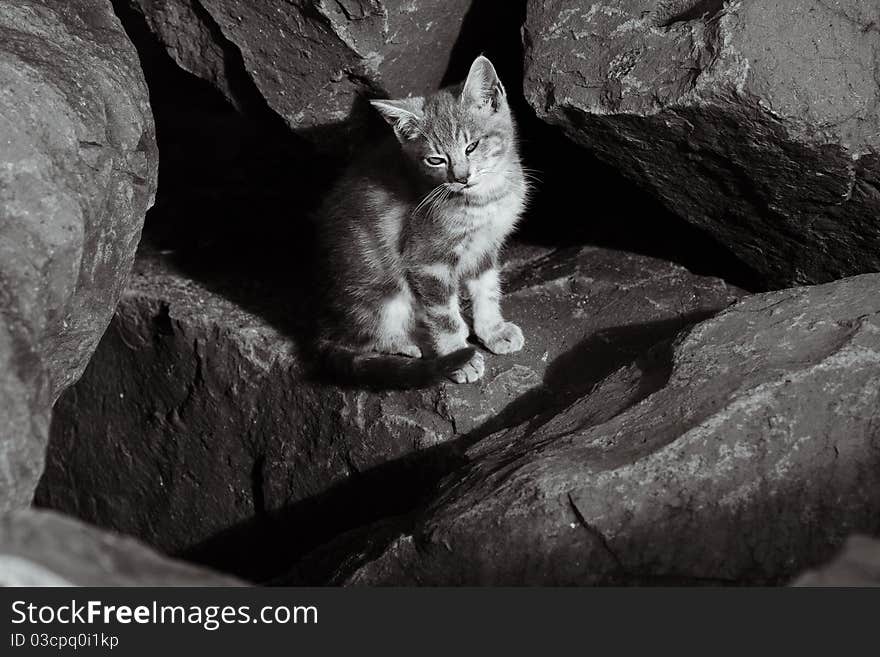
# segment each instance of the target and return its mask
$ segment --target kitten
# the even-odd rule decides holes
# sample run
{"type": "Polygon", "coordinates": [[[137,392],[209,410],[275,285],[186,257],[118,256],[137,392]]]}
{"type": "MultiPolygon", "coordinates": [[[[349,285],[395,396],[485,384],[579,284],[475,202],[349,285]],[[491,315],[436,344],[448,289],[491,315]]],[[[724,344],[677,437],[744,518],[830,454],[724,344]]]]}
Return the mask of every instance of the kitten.
{"type": "Polygon", "coordinates": [[[393,136],[353,164],[327,199],[318,224],[329,286],[320,333],[325,351],[347,361],[347,371],[355,375],[370,370],[379,378],[402,379],[405,386],[427,385],[447,377],[458,383],[478,381],[485,373],[484,355],[468,346],[469,329],[461,314],[459,294],[464,291],[471,300],[474,333],[483,346],[496,355],[520,350],[525,342],[520,327],[504,319],[500,310],[499,251],[524,209],[527,187],[518,154],[514,125],[504,89],[491,62],[481,55],[474,61],[465,82],[424,98],[370,101],[390,126],[393,136]]]}

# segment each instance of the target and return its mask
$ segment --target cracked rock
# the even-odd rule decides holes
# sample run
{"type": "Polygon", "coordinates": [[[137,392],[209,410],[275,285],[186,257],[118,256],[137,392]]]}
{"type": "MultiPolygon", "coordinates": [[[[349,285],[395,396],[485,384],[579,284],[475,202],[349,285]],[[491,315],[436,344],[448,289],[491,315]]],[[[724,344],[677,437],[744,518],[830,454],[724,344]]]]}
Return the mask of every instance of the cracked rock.
{"type": "Polygon", "coordinates": [[[531,0],[525,27],[526,55],[525,93],[535,112],[661,199],[668,208],[716,237],[762,275],[770,287],[822,282],[880,269],[880,35],[876,2],[869,0],[778,0],[763,2],[708,0],[623,0],[576,5],[562,0],[531,0]]]}
{"type": "Polygon", "coordinates": [[[147,93],[138,60],[108,2],[91,0],[49,3],[32,0],[11,0],[0,3],[0,511],[29,504],[42,469],[51,407],[57,396],[80,376],[105,329],[131,267],[146,211],[156,193],[157,155],[147,93]]]}
{"type": "Polygon", "coordinates": [[[494,434],[470,447],[466,464],[448,476],[405,532],[384,530],[385,544],[335,545],[335,552],[349,557],[330,579],[351,584],[528,585],[781,583],[830,558],[848,535],[880,533],[880,320],[879,275],[863,275],[824,285],[751,296],[679,336],[667,358],[659,353],[654,365],[622,367],[558,414],[494,434]]]}
{"type": "Polygon", "coordinates": [[[277,285],[295,277],[292,272],[257,281],[253,270],[224,279],[182,274],[167,257],[144,254],[85,377],[57,404],[47,466],[37,499],[40,503],[139,538],[169,553],[180,554],[223,568],[253,569],[239,574],[258,580],[288,568],[294,557],[349,528],[408,509],[458,458],[454,445],[567,405],[620,365],[632,361],[653,344],[730,304],[743,293],[717,279],[696,276],[676,265],[641,256],[595,248],[550,249],[517,246],[507,254],[505,308],[509,318],[523,326],[526,349],[512,356],[488,356],[486,378],[474,385],[443,384],[427,390],[372,392],[344,389],[310,380],[302,363],[299,323],[308,325],[309,317],[295,290],[277,285]]]}
{"type": "Polygon", "coordinates": [[[241,586],[243,582],[163,557],[134,539],[99,530],[57,513],[48,511],[19,510],[0,515],[0,586],[241,586]]]}

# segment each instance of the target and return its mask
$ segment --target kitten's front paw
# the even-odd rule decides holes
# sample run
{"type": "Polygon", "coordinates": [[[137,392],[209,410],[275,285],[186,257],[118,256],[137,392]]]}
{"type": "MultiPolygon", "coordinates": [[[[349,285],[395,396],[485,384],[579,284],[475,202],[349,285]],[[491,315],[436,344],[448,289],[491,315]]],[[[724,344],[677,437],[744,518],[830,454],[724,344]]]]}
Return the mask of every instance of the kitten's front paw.
{"type": "Polygon", "coordinates": [[[397,347],[394,353],[398,355],[404,356],[412,358],[422,358],[422,353],[421,349],[417,346],[413,344],[410,344],[397,347]]]}
{"type": "Polygon", "coordinates": [[[486,348],[494,354],[504,354],[513,353],[521,350],[524,344],[524,337],[520,328],[515,324],[511,322],[503,322],[499,328],[490,335],[486,336],[480,336],[481,340],[486,348]]]}
{"type": "Polygon", "coordinates": [[[451,380],[457,383],[470,383],[479,380],[483,375],[485,371],[485,363],[483,354],[479,352],[475,352],[468,363],[465,364],[462,368],[455,370],[449,375],[451,380]]]}

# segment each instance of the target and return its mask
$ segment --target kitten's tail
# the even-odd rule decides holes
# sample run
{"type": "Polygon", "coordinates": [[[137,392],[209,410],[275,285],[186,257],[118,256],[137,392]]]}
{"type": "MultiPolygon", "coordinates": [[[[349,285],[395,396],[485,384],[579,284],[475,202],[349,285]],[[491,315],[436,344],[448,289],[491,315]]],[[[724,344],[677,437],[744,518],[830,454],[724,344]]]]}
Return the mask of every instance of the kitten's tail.
{"type": "Polygon", "coordinates": [[[438,384],[467,363],[476,351],[473,347],[466,347],[446,355],[433,358],[415,358],[371,352],[365,352],[330,341],[321,341],[319,345],[320,359],[324,373],[332,375],[337,383],[381,389],[400,389],[423,388],[438,384]]]}

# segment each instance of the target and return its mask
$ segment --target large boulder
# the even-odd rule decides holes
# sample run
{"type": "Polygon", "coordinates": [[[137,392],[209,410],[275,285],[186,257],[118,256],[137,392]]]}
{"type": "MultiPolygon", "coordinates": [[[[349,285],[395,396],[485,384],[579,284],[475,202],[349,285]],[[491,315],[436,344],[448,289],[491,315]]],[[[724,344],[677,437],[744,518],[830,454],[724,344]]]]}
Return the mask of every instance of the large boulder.
{"type": "Polygon", "coordinates": [[[135,540],[98,529],[51,511],[17,510],[0,515],[0,586],[241,586],[240,581],[163,557],[135,540]]]}
{"type": "MultiPolygon", "coordinates": [[[[348,0],[333,2],[318,0],[117,0],[118,4],[133,11],[181,68],[211,83],[238,107],[247,109],[263,102],[296,130],[331,126],[345,121],[357,96],[366,93],[396,96],[417,95],[437,88],[443,79],[472,2],[468,0],[348,0]]],[[[499,12],[519,11],[519,3],[497,2],[499,12]]]]}
{"type": "Polygon", "coordinates": [[[147,93],[136,54],[106,0],[76,0],[61,3],[30,0],[9,0],[0,4],[0,280],[0,511],[29,504],[42,469],[50,407],[58,395],[79,377],[105,329],[130,271],[145,215],[156,191],[157,155],[147,93]]]}
{"type": "Polygon", "coordinates": [[[176,270],[164,255],[144,255],[86,375],[57,404],[47,468],[37,497],[40,503],[137,537],[170,553],[180,554],[257,579],[278,573],[297,555],[349,528],[410,508],[457,460],[455,438],[465,442],[546,411],[564,407],[613,370],[684,327],[729,305],[743,293],[719,280],[696,276],[679,266],[649,258],[594,248],[547,249],[533,247],[513,249],[508,255],[506,313],[524,328],[527,348],[517,355],[489,357],[486,377],[476,385],[443,384],[427,390],[371,392],[324,384],[310,378],[302,360],[309,347],[300,340],[311,320],[294,267],[262,280],[255,272],[231,273],[226,263],[220,278],[193,278],[176,270]]]}
{"type": "Polygon", "coordinates": [[[769,0],[762,2],[707,0],[612,0],[575,6],[565,0],[530,0],[525,28],[526,52],[525,93],[540,117],[561,127],[572,138],[646,188],[672,210],[716,237],[765,277],[770,286],[824,282],[850,275],[880,270],[880,86],[877,75],[880,41],[876,0],[769,0]]]}
{"type": "Polygon", "coordinates": [[[508,584],[579,585],[598,584],[783,583],[808,567],[827,561],[850,533],[878,534],[880,525],[880,275],[864,275],[829,284],[751,296],[681,335],[666,359],[658,353],[654,367],[620,369],[556,416],[498,433],[475,444],[467,454],[469,462],[446,479],[435,499],[425,507],[411,529],[395,536],[384,527],[385,545],[352,542],[346,566],[336,571],[333,581],[357,584],[508,584]]]}

